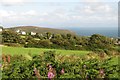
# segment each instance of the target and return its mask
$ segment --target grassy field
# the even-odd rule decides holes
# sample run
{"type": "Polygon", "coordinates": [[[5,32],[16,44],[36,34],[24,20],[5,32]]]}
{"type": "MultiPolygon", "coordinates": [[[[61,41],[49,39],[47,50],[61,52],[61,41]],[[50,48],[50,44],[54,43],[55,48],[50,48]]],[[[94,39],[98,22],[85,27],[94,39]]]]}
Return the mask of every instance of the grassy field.
{"type": "MultiPolygon", "coordinates": [[[[67,55],[73,55],[80,56],[84,56],[91,52],[92,51],[85,51],[71,50],[64,50],[56,49],[52,49],[38,48],[30,48],[16,47],[0,47],[0,52],[2,52],[2,54],[6,54],[15,55],[22,55],[20,54],[25,55],[29,53],[32,55],[38,55],[44,52],[45,51],[51,51],[49,50],[53,51],[56,51],[56,54],[67,55]]],[[[118,55],[117,57],[113,57],[111,61],[111,64],[118,64],[118,55]]]]}
{"type": "Polygon", "coordinates": [[[16,55],[22,54],[22,55],[30,53],[33,55],[35,55],[43,53],[45,51],[50,51],[48,50],[56,51],[56,54],[69,55],[67,54],[72,55],[74,54],[79,56],[83,56],[89,53],[91,51],[85,51],[71,50],[63,50],[55,49],[51,49],[37,48],[29,48],[15,47],[2,47],[2,53],[5,54],[9,54],[13,55],[18,54],[16,55]]]}

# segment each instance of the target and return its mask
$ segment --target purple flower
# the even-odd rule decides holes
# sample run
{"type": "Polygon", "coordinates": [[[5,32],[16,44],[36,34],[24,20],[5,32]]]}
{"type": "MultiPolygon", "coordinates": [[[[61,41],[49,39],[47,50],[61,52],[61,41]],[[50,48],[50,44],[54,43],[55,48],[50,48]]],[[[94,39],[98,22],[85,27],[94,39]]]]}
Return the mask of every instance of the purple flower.
{"type": "Polygon", "coordinates": [[[50,66],[49,64],[49,68],[52,68],[51,64],[50,66]]]}
{"type": "Polygon", "coordinates": [[[49,72],[48,73],[48,78],[50,79],[55,77],[55,76],[51,71],[49,72]]]}
{"type": "Polygon", "coordinates": [[[0,67],[2,67],[2,64],[0,62],[0,67]]]}

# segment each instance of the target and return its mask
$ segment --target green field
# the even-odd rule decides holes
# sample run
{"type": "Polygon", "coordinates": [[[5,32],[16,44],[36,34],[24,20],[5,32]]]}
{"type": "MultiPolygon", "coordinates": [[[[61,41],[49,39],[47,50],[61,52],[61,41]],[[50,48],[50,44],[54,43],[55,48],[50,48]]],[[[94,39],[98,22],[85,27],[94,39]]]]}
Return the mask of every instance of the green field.
{"type": "MultiPolygon", "coordinates": [[[[64,50],[56,49],[52,49],[38,48],[30,48],[16,47],[0,47],[0,50],[2,50],[2,54],[6,54],[15,55],[25,55],[30,53],[32,55],[38,55],[44,52],[45,51],[51,51],[49,50],[54,51],[56,51],[56,54],[67,55],[73,55],[80,56],[84,56],[91,52],[92,51],[85,51],[71,50],[64,50]]],[[[113,57],[111,61],[112,61],[111,64],[118,64],[118,57],[113,57]]]]}
{"type": "Polygon", "coordinates": [[[80,56],[82,56],[87,54],[91,51],[85,51],[71,50],[66,50],[52,49],[38,48],[29,48],[15,47],[2,47],[2,53],[4,54],[8,54],[15,55],[15,54],[19,55],[20,54],[21,55],[22,53],[22,55],[30,53],[33,55],[35,55],[43,53],[45,51],[50,51],[48,50],[56,51],[56,54],[66,55],[70,54],[68,55],[75,55],[73,54],[80,56]]]}

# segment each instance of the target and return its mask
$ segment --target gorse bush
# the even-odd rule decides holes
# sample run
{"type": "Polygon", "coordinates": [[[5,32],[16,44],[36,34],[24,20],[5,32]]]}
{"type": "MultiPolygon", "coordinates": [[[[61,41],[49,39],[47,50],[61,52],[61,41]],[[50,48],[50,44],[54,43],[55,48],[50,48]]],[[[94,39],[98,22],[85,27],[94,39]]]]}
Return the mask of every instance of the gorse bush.
{"type": "MultiPolygon", "coordinates": [[[[101,60],[97,58],[92,58],[88,59],[82,58],[74,55],[70,55],[62,56],[64,55],[55,54],[55,51],[47,51],[43,53],[43,54],[31,56],[29,55],[27,55],[31,57],[31,58],[19,55],[15,55],[10,57],[10,61],[8,64],[8,61],[3,62],[1,69],[2,71],[2,77],[5,78],[38,78],[37,74],[41,78],[75,78],[82,78],[87,79],[87,78],[91,79],[104,78],[110,78],[111,74],[113,76],[115,74],[120,71],[118,65],[111,65],[111,59],[113,58],[101,59],[101,60]]],[[[3,57],[3,58],[7,59],[4,57],[3,57]]],[[[117,78],[117,76],[114,77],[117,78]]],[[[4,56],[6,56],[5,54],[4,56]]]]}

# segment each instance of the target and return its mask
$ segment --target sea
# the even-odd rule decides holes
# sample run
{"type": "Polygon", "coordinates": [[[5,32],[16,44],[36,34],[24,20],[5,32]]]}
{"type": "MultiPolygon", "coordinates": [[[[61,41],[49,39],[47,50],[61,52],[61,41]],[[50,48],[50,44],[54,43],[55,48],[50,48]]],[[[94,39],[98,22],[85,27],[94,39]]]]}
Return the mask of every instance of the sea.
{"type": "Polygon", "coordinates": [[[83,28],[85,27],[80,28],[76,28],[72,27],[73,28],[68,28],[68,30],[72,30],[72,31],[76,32],[77,35],[84,36],[90,36],[94,34],[99,34],[110,37],[118,37],[118,32],[119,34],[118,28],[83,28]]]}

